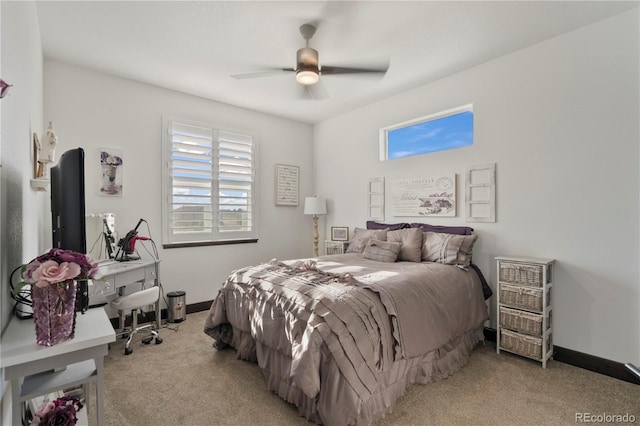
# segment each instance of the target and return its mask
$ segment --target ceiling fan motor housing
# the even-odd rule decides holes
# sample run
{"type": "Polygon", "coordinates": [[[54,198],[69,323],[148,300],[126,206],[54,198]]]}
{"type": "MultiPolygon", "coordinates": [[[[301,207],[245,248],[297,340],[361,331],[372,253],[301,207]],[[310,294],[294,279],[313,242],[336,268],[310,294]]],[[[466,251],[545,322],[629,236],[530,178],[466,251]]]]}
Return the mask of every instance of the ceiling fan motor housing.
{"type": "Polygon", "coordinates": [[[315,84],[319,79],[318,56],[318,51],[310,47],[305,47],[298,50],[296,56],[297,60],[296,69],[296,79],[299,83],[308,85],[311,84],[315,84]]]}
{"type": "Polygon", "coordinates": [[[297,69],[304,67],[314,67],[317,71],[319,62],[318,58],[319,56],[318,51],[310,47],[303,47],[297,51],[297,69]]]}

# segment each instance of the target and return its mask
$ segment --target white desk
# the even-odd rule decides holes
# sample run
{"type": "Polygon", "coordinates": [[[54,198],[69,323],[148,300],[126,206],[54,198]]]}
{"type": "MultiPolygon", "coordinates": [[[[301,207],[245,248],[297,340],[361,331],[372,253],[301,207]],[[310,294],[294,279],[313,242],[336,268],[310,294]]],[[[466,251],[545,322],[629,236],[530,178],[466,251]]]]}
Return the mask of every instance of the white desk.
{"type": "Polygon", "coordinates": [[[115,332],[103,308],[92,308],[84,314],[78,313],[76,318],[75,338],[50,347],[41,346],[36,343],[34,320],[23,320],[13,317],[2,338],[0,367],[4,368],[6,379],[11,382],[12,398],[12,425],[22,425],[22,402],[37,396],[46,394],[59,389],[82,385],[87,389],[86,384],[96,381],[96,401],[98,425],[104,425],[103,390],[103,361],[108,352],[108,344],[115,341],[115,332]],[[52,370],[67,367],[61,371],[52,371],[52,370]]]}
{"type": "MultiPolygon", "coordinates": [[[[99,281],[94,281],[94,286],[105,296],[114,295],[122,288],[135,283],[149,281],[153,281],[155,286],[159,286],[159,262],[152,259],[142,259],[133,261],[108,263],[100,266],[99,272],[102,277],[99,281]]],[[[160,297],[155,305],[155,315],[157,328],[161,329],[161,320],[160,297]]],[[[91,304],[91,293],[89,297],[91,304]]],[[[94,288],[93,292],[97,291],[94,288]]]]}

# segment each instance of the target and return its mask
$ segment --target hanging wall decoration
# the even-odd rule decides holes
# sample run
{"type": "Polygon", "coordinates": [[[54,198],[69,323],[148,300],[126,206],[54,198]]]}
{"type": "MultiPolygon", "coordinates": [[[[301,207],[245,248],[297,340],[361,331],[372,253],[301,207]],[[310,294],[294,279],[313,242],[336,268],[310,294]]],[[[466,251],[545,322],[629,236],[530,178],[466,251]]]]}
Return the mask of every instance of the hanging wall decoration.
{"type": "Polygon", "coordinates": [[[299,175],[300,171],[298,166],[281,164],[276,164],[275,177],[275,206],[298,206],[299,186],[299,175]]]}
{"type": "Polygon", "coordinates": [[[100,194],[106,196],[122,196],[123,188],[123,169],[124,165],[123,156],[123,150],[112,148],[100,148],[100,174],[100,194]]]}
{"type": "Polygon", "coordinates": [[[456,217],[456,174],[429,177],[397,179],[390,182],[392,206],[392,216],[403,217],[437,216],[450,217],[456,217]]]}
{"type": "Polygon", "coordinates": [[[496,222],[496,204],[495,183],[496,163],[470,166],[466,171],[465,190],[466,222],[496,222]]]}
{"type": "Polygon", "coordinates": [[[385,186],[384,177],[378,177],[376,178],[370,178],[368,182],[368,219],[381,221],[384,220],[385,208],[385,186]]]}

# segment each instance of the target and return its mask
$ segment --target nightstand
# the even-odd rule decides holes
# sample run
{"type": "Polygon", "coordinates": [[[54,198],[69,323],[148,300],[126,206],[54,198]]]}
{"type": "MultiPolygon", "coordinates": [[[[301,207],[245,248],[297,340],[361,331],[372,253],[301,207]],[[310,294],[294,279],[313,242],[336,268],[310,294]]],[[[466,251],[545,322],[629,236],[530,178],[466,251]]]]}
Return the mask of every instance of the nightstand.
{"type": "Polygon", "coordinates": [[[337,241],[325,240],[325,254],[327,255],[340,254],[344,254],[349,246],[349,242],[345,241],[337,241]]]}
{"type": "Polygon", "coordinates": [[[498,277],[497,342],[496,349],[498,354],[502,350],[518,354],[541,362],[544,369],[546,364],[553,354],[551,293],[552,289],[552,270],[554,259],[508,257],[496,257],[498,277]]]}

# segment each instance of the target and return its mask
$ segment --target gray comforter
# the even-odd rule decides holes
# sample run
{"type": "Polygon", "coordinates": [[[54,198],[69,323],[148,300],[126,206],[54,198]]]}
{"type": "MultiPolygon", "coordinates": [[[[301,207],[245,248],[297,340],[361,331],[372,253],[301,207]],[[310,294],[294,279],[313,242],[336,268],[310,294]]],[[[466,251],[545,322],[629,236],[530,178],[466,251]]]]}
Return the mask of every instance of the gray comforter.
{"type": "Polygon", "coordinates": [[[410,383],[424,383],[448,376],[464,365],[473,346],[483,338],[483,324],[489,318],[481,286],[476,273],[440,263],[383,263],[365,259],[356,253],[323,257],[304,261],[271,262],[238,270],[229,276],[212,305],[205,323],[205,333],[214,338],[219,349],[229,345],[237,350],[239,358],[258,362],[271,390],[298,407],[300,414],[314,421],[331,425],[370,424],[392,410],[396,400],[410,383]]]}

